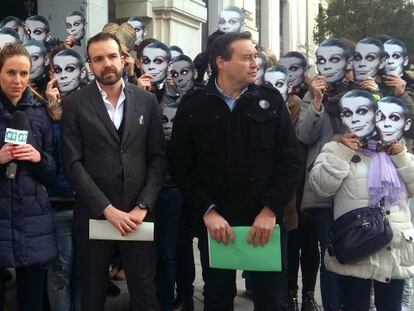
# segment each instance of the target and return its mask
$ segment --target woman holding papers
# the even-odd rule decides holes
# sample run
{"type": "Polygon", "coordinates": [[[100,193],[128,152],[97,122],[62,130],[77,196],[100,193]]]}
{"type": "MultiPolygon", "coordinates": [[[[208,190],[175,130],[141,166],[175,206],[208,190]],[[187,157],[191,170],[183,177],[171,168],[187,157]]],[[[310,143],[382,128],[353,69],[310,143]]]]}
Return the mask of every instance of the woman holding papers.
{"type": "Polygon", "coordinates": [[[368,311],[370,303],[370,289],[373,280],[375,291],[375,304],[378,311],[401,311],[401,301],[404,279],[412,277],[414,273],[414,231],[407,200],[414,192],[414,156],[408,153],[402,142],[401,136],[388,142],[386,133],[381,130],[381,123],[386,119],[388,125],[399,120],[405,120],[403,108],[389,103],[400,99],[395,97],[389,102],[386,97],[377,103],[369,91],[354,90],[346,93],[341,99],[339,105],[342,122],[348,127],[350,133],[344,135],[337,140],[327,143],[316,160],[310,175],[311,187],[322,197],[334,197],[334,220],[331,244],[324,258],[327,269],[339,274],[344,296],[344,311],[368,311]],[[392,240],[389,234],[385,242],[378,245],[378,250],[372,249],[373,240],[363,248],[354,248],[360,241],[366,239],[374,232],[382,232],[371,228],[380,228],[392,228],[392,240]],[[355,224],[346,241],[348,248],[342,248],[338,238],[347,227],[340,224],[355,214],[355,220],[345,222],[355,224]],[[343,254],[350,255],[354,249],[357,256],[345,260],[343,254]],[[379,221],[371,221],[374,214],[379,215],[379,221]],[[392,108],[392,118],[387,117],[389,108],[392,108]],[[371,251],[359,257],[370,246],[371,251]],[[356,232],[353,228],[362,228],[356,232]],[[384,101],[388,107],[381,105],[384,101]]]}
{"type": "MultiPolygon", "coordinates": [[[[18,310],[42,310],[43,291],[46,278],[46,265],[51,262],[56,255],[56,248],[52,215],[46,190],[44,184],[52,180],[55,173],[55,164],[50,154],[52,149],[52,134],[47,111],[43,104],[36,99],[28,87],[31,64],[30,54],[20,44],[11,44],[3,48],[0,52],[0,139],[4,142],[7,131],[9,140],[3,144],[0,150],[0,268],[9,268],[14,267],[16,271],[17,299],[18,310]],[[27,142],[15,140],[12,137],[27,134],[27,142]],[[22,132],[17,132],[11,127],[18,128],[22,132]]],[[[0,290],[4,291],[4,285],[0,278],[0,290]]]]}

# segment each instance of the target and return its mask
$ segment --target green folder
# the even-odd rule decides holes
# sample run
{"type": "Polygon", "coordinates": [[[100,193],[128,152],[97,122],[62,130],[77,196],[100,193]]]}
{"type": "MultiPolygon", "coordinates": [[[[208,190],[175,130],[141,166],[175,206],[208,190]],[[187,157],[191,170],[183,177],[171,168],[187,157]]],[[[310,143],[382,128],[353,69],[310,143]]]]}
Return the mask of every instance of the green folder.
{"type": "Polygon", "coordinates": [[[257,246],[255,247],[247,242],[247,238],[251,227],[244,226],[236,227],[231,227],[235,237],[234,243],[230,242],[226,245],[217,242],[208,235],[209,253],[210,267],[214,268],[240,270],[255,271],[282,271],[281,257],[280,236],[280,228],[277,224],[273,231],[270,241],[264,246],[257,246]]]}

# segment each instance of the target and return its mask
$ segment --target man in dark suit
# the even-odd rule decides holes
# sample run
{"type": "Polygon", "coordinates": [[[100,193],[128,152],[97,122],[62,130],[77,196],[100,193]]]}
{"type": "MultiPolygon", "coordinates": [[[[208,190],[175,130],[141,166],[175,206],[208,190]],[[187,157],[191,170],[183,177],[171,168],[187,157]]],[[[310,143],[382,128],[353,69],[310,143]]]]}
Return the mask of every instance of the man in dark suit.
{"type": "MultiPolygon", "coordinates": [[[[152,219],[152,212],[163,177],[166,163],[161,115],[155,96],[130,84],[126,83],[121,79],[123,63],[119,41],[110,34],[100,33],[89,39],[87,46],[88,61],[97,81],[65,98],[62,123],[63,159],[67,176],[76,191],[76,197],[74,221],[77,253],[80,267],[81,295],[82,310],[104,310],[111,251],[116,242],[112,241],[90,240],[88,233],[88,219],[106,219],[124,236],[136,230],[144,220],[152,219]]],[[[154,243],[138,241],[130,242],[122,241],[118,243],[125,272],[133,310],[158,310],[154,279],[156,262],[154,243]]]]}

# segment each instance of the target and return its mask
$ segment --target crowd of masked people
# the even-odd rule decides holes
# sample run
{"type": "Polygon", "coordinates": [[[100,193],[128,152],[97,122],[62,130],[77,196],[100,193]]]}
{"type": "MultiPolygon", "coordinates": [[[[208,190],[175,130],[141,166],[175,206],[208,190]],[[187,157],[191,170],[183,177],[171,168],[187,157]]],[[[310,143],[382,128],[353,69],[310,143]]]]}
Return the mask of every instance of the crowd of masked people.
{"type": "MultiPolygon", "coordinates": [[[[124,24],[107,23],[100,34],[83,46],[85,19],[81,12],[73,11],[66,18],[67,36],[63,42],[52,38],[48,20],[41,16],[32,16],[23,21],[9,16],[0,23],[0,124],[3,141],[6,130],[14,125],[16,111],[27,115],[22,129],[30,130],[27,142],[19,146],[5,141],[0,150],[0,311],[4,308],[7,282],[11,279],[10,268],[15,268],[18,310],[100,310],[92,305],[83,306],[81,275],[89,272],[78,268],[78,257],[88,257],[91,250],[76,247],[74,209],[78,195],[90,195],[92,201],[100,202],[89,175],[82,175],[81,181],[87,186],[82,194],[71,182],[79,166],[67,166],[68,159],[78,157],[78,165],[92,166],[86,154],[98,150],[72,139],[66,143],[64,135],[88,135],[77,122],[76,109],[67,108],[69,117],[65,120],[65,101],[74,104],[91,84],[98,85],[99,92],[90,97],[102,96],[105,109],[96,112],[102,120],[107,110],[114,125],[114,135],[123,141],[128,121],[142,126],[152,122],[143,111],[120,110],[130,99],[130,85],[154,94],[159,108],[166,149],[172,153],[161,179],[154,208],[139,201],[137,207],[155,214],[156,301],[140,309],[137,302],[131,298],[132,310],[194,310],[193,298],[195,273],[192,240],[197,236],[202,242],[206,228],[215,236],[210,226],[219,211],[234,221],[230,226],[252,218],[235,217],[239,211],[226,212],[219,198],[210,199],[222,190],[245,199],[249,194],[233,191],[218,178],[219,190],[210,185],[200,184],[197,176],[187,167],[203,163],[201,170],[205,176],[217,176],[232,169],[236,172],[231,184],[244,188],[242,170],[235,169],[244,159],[238,152],[254,155],[246,163],[270,161],[264,150],[282,148],[266,138],[268,131],[275,132],[272,126],[277,114],[278,130],[298,146],[291,155],[302,159],[295,173],[294,192],[275,220],[282,227],[282,248],[283,271],[278,273],[278,287],[272,287],[276,302],[266,302],[270,281],[262,282],[269,274],[245,271],[246,295],[252,297],[256,310],[321,311],[315,299],[315,287],[319,271],[322,302],[324,311],[353,311],[357,310],[400,311],[410,309],[414,268],[414,232],[410,210],[410,198],[414,191],[414,171],[412,114],[414,110],[414,80],[409,70],[409,54],[403,41],[383,35],[364,38],[357,42],[335,38],[326,39],[316,48],[316,74],[312,75],[306,57],[298,51],[285,52],[278,60],[270,50],[255,45],[254,64],[248,64],[253,83],[244,84],[237,96],[231,96],[223,86],[239,83],[238,73],[249,56],[236,60],[234,44],[251,39],[243,31],[244,19],[239,8],[229,7],[220,14],[218,30],[209,36],[206,50],[191,59],[179,46],[168,46],[154,38],[147,38],[145,24],[139,17],[132,17],[124,24]],[[359,248],[351,260],[341,252],[335,229],[355,214],[353,222],[368,226],[374,210],[379,212],[377,220],[388,229],[388,240],[375,249],[359,248]],[[229,125],[248,131],[236,118],[251,118],[258,132],[251,150],[233,150],[230,168],[221,166],[227,160],[214,155],[231,148],[224,143],[214,147],[212,141],[222,140],[219,126],[227,112],[220,110],[196,112],[191,106],[203,108],[209,95],[212,108],[222,104],[234,116],[229,125]],[[97,64],[101,61],[115,61],[122,58],[121,76],[122,90],[118,105],[111,109],[111,97],[94,79],[100,75],[116,75],[112,65],[100,72],[97,64]],[[93,53],[105,53],[107,46],[99,44],[113,39],[121,50],[107,55],[94,57],[93,53]],[[264,94],[250,114],[237,108],[256,100],[257,94],[264,94]],[[284,104],[280,111],[274,111],[272,98],[284,104]],[[13,165],[18,165],[14,178],[9,172],[13,165]],[[191,204],[203,205],[205,210],[195,210],[191,204]],[[193,141],[192,137],[202,137],[206,142],[193,141]],[[75,154],[75,150],[84,150],[85,155],[75,154]],[[124,116],[136,113],[130,121],[124,116]],[[192,146],[192,153],[181,151],[192,146]],[[291,128],[296,135],[285,134],[291,128]],[[302,284],[298,284],[299,266],[302,284]]],[[[208,267],[202,257],[206,310],[234,310],[235,286],[217,288],[210,284],[235,277],[208,267]]],[[[106,278],[90,277],[89,282],[102,282],[106,293],[118,294],[119,290],[108,278],[136,277],[123,257],[128,248],[123,244],[112,243],[109,248],[111,261],[107,263],[106,278]]],[[[145,278],[137,278],[144,285],[137,287],[128,283],[129,291],[139,288],[146,299],[150,299],[151,284],[145,278]]],[[[224,243],[232,237],[224,222],[224,231],[213,238],[224,243]]],[[[97,185],[111,167],[101,167],[94,180],[97,185]]],[[[351,248],[366,237],[353,234],[348,244],[351,248]]],[[[257,179],[270,175],[258,164],[257,179]]],[[[280,151],[280,160],[290,156],[285,149],[280,151]]],[[[111,179],[127,179],[126,172],[111,179]]],[[[92,299],[106,299],[91,291],[92,299]]],[[[272,195],[283,195],[281,185],[272,195]]],[[[204,245],[200,242],[201,255],[206,257],[204,245]]],[[[93,211],[92,216],[104,219],[103,215],[93,211]]],[[[103,137],[95,137],[87,143],[92,144],[103,137]]],[[[136,229],[133,224],[123,235],[136,229]]]]}

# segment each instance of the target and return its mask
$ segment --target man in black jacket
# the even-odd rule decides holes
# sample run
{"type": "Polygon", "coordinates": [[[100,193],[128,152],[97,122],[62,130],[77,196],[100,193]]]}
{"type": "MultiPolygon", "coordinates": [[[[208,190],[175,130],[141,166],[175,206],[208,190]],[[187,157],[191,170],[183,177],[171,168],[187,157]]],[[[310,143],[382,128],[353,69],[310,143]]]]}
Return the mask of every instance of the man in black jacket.
{"type": "MultiPolygon", "coordinates": [[[[210,65],[214,73],[206,88],[185,96],[178,109],[174,122],[170,153],[170,160],[172,173],[189,206],[198,231],[205,286],[205,311],[233,310],[233,301],[236,294],[235,271],[209,268],[206,229],[216,241],[226,243],[234,239],[231,226],[252,226],[247,240],[254,245],[263,245],[268,242],[276,222],[281,225],[283,235],[283,211],[295,189],[299,173],[300,162],[296,138],[291,124],[288,111],[280,94],[275,89],[254,85],[257,69],[255,60],[256,52],[249,33],[230,33],[217,38],[213,45],[210,65]]],[[[287,286],[285,272],[251,272],[255,310],[285,310],[287,294],[287,286]]]]}
{"type": "MultiPolygon", "coordinates": [[[[74,219],[77,253],[80,265],[81,297],[82,310],[103,310],[108,281],[108,269],[115,241],[90,240],[88,236],[88,219],[106,219],[124,236],[136,230],[143,221],[152,218],[153,208],[162,182],[166,164],[160,109],[154,95],[122,80],[123,62],[119,40],[110,34],[100,33],[88,40],[87,49],[90,66],[96,78],[96,82],[92,82],[87,86],[65,98],[62,125],[63,161],[66,174],[76,193],[74,219]]],[[[119,241],[120,254],[125,272],[133,310],[159,310],[155,293],[155,247],[153,242],[133,241],[119,241]]]]}

